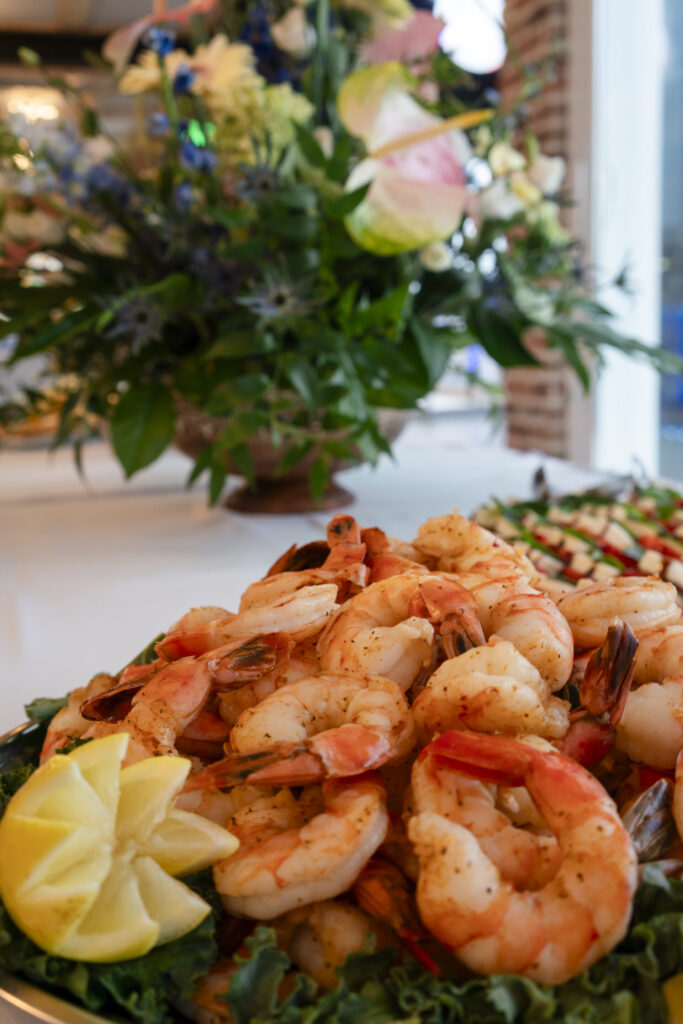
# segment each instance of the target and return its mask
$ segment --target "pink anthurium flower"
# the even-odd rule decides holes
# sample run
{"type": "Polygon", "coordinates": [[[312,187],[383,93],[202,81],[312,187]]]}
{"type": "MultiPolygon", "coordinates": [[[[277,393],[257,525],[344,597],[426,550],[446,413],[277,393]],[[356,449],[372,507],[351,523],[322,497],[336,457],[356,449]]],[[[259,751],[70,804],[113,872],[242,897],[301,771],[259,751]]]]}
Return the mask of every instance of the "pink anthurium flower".
{"type": "Polygon", "coordinates": [[[391,61],[402,61],[409,64],[423,60],[439,50],[439,36],[446,24],[443,20],[435,17],[428,11],[415,10],[409,22],[400,28],[387,28],[370,41],[362,45],[360,52],[362,59],[370,64],[376,64],[391,61]]]}
{"type": "Polygon", "coordinates": [[[445,120],[424,109],[408,92],[416,82],[401,63],[393,61],[354,72],[343,84],[338,96],[339,115],[346,128],[365,142],[369,156],[355,167],[345,184],[348,192],[370,183],[366,196],[345,220],[347,230],[360,246],[379,255],[390,255],[419,248],[448,237],[459,225],[468,193],[462,163],[469,146],[460,129],[488,118],[488,112],[475,112],[462,117],[445,120]]]}

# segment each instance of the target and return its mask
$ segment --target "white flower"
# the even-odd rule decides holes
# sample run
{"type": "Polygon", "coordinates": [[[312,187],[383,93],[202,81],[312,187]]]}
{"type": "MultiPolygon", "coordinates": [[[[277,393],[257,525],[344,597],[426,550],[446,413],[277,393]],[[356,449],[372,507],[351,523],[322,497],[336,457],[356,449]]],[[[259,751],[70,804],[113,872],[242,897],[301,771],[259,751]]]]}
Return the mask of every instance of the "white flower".
{"type": "Polygon", "coordinates": [[[419,258],[421,263],[427,270],[438,273],[450,269],[453,263],[453,253],[448,244],[442,241],[435,241],[422,248],[419,252],[419,258]]]}
{"type": "Polygon", "coordinates": [[[552,157],[539,153],[535,158],[528,170],[528,175],[530,179],[541,191],[545,195],[553,195],[560,189],[566,173],[566,161],[560,156],[552,157]]]}
{"type": "Polygon", "coordinates": [[[504,178],[498,178],[478,195],[478,208],[479,216],[483,219],[497,219],[508,220],[523,210],[523,205],[519,198],[509,190],[508,183],[504,178]]]}
{"type": "Polygon", "coordinates": [[[296,59],[305,58],[316,44],[316,33],[314,27],[310,25],[302,8],[296,6],[289,9],[286,14],[271,26],[271,34],[278,48],[284,52],[290,54],[296,59]]]}
{"type": "Polygon", "coordinates": [[[488,160],[492,171],[495,177],[505,175],[513,171],[522,170],[526,165],[525,157],[506,142],[498,141],[493,144],[488,154],[488,160]]]}

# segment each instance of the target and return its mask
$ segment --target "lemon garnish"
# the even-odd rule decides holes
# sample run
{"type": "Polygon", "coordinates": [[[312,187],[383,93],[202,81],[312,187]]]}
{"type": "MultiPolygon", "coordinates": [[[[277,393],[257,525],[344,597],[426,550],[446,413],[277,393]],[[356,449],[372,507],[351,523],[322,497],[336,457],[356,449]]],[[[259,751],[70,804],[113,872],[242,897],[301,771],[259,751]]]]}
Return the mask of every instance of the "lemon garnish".
{"type": "Polygon", "coordinates": [[[679,973],[667,980],[662,986],[670,1017],[670,1024],[683,1024],[683,973],[679,973]]]}
{"type": "Polygon", "coordinates": [[[208,904],[173,876],[196,872],[234,853],[239,841],[222,827],[198,815],[174,809],[173,804],[187,777],[191,762],[179,757],[153,757],[121,769],[130,736],[125,732],[90,741],[66,755],[57,754],[36,770],[10,801],[0,823],[0,895],[15,923],[44,951],[77,960],[109,962],[143,955],[156,945],[173,940],[196,927],[211,912],[208,904]]]}

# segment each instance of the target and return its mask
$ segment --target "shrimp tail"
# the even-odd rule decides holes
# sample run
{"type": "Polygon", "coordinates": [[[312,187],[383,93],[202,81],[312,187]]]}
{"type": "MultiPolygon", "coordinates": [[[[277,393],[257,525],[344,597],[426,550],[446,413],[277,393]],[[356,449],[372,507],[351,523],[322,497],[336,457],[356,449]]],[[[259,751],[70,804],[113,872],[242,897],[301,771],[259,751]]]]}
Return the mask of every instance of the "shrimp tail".
{"type": "Polygon", "coordinates": [[[514,786],[523,785],[526,774],[532,762],[533,751],[516,740],[508,737],[478,733],[467,730],[450,730],[443,733],[422,750],[418,756],[419,761],[428,756],[435,758],[437,764],[466,774],[483,781],[501,785],[514,786]]]}
{"type": "Polygon", "coordinates": [[[421,582],[410,603],[409,614],[427,618],[430,622],[440,624],[440,631],[444,650],[448,658],[455,657],[476,646],[485,644],[485,637],[477,612],[476,605],[469,591],[452,580],[447,581],[431,576],[421,582]]]}
{"type": "Polygon", "coordinates": [[[556,749],[587,767],[591,767],[599,762],[610,750],[615,740],[617,726],[622,717],[627,698],[630,691],[635,669],[638,641],[631,627],[621,620],[615,619],[609,627],[607,636],[602,646],[596,649],[587,663],[583,679],[579,686],[579,698],[582,706],[572,713],[569,730],[565,736],[555,741],[556,749]]]}
{"type": "Polygon", "coordinates": [[[414,900],[408,889],[407,881],[400,869],[383,858],[375,857],[368,862],[354,884],[353,891],[359,906],[374,919],[390,926],[421,965],[438,977],[442,974],[440,969],[420,944],[431,938],[421,924],[414,900]]]}
{"type": "Polygon", "coordinates": [[[182,791],[189,792],[217,788],[229,788],[243,783],[248,779],[252,783],[253,775],[275,763],[280,763],[289,753],[294,745],[288,743],[276,744],[267,750],[240,754],[232,754],[210,765],[190,778],[182,791]]]}
{"type": "Polygon", "coordinates": [[[216,651],[208,661],[208,668],[213,680],[213,687],[216,692],[226,692],[237,689],[254,682],[279,667],[288,657],[294,645],[292,640],[281,633],[271,633],[254,637],[234,649],[229,649],[224,652],[216,651]]]}

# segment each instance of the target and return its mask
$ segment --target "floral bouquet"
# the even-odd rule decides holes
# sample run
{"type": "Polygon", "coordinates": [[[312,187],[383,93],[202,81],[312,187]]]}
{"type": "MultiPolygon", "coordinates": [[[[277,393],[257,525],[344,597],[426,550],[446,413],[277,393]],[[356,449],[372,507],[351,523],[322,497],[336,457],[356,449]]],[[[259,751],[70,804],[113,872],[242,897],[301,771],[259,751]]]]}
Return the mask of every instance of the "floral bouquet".
{"type": "MultiPolygon", "coordinates": [[[[0,426],[22,421],[56,391],[60,397],[55,443],[80,443],[104,421],[127,477],[149,464],[175,439],[180,412],[189,409],[220,424],[199,450],[190,479],[208,473],[210,500],[217,501],[230,468],[255,481],[254,443],[265,439],[275,454],[278,474],[304,464],[313,496],[321,497],[334,459],[374,461],[390,447],[377,419],[381,409],[412,409],[437,383],[455,352],[476,342],[503,368],[536,362],[524,341],[529,328],[541,328],[588,388],[592,354],[609,345],[664,363],[665,354],[618,336],[609,326],[609,312],[589,298],[577,267],[577,247],[559,221],[564,161],[541,154],[533,137],[523,134],[520,110],[500,110],[495,95],[473,101],[468,77],[438,45],[442,21],[403,0],[327,0],[217,5],[205,0],[164,18],[150,17],[109,39],[104,50],[105,66],[131,101],[131,139],[110,139],[97,113],[67,79],[46,75],[81,115],[58,125],[9,116],[0,129],[1,189],[0,306],[7,334],[17,339],[8,362],[46,354],[46,389],[32,388],[0,405],[0,426]]],[[[23,61],[39,67],[39,56],[24,50],[23,61]]]]}

